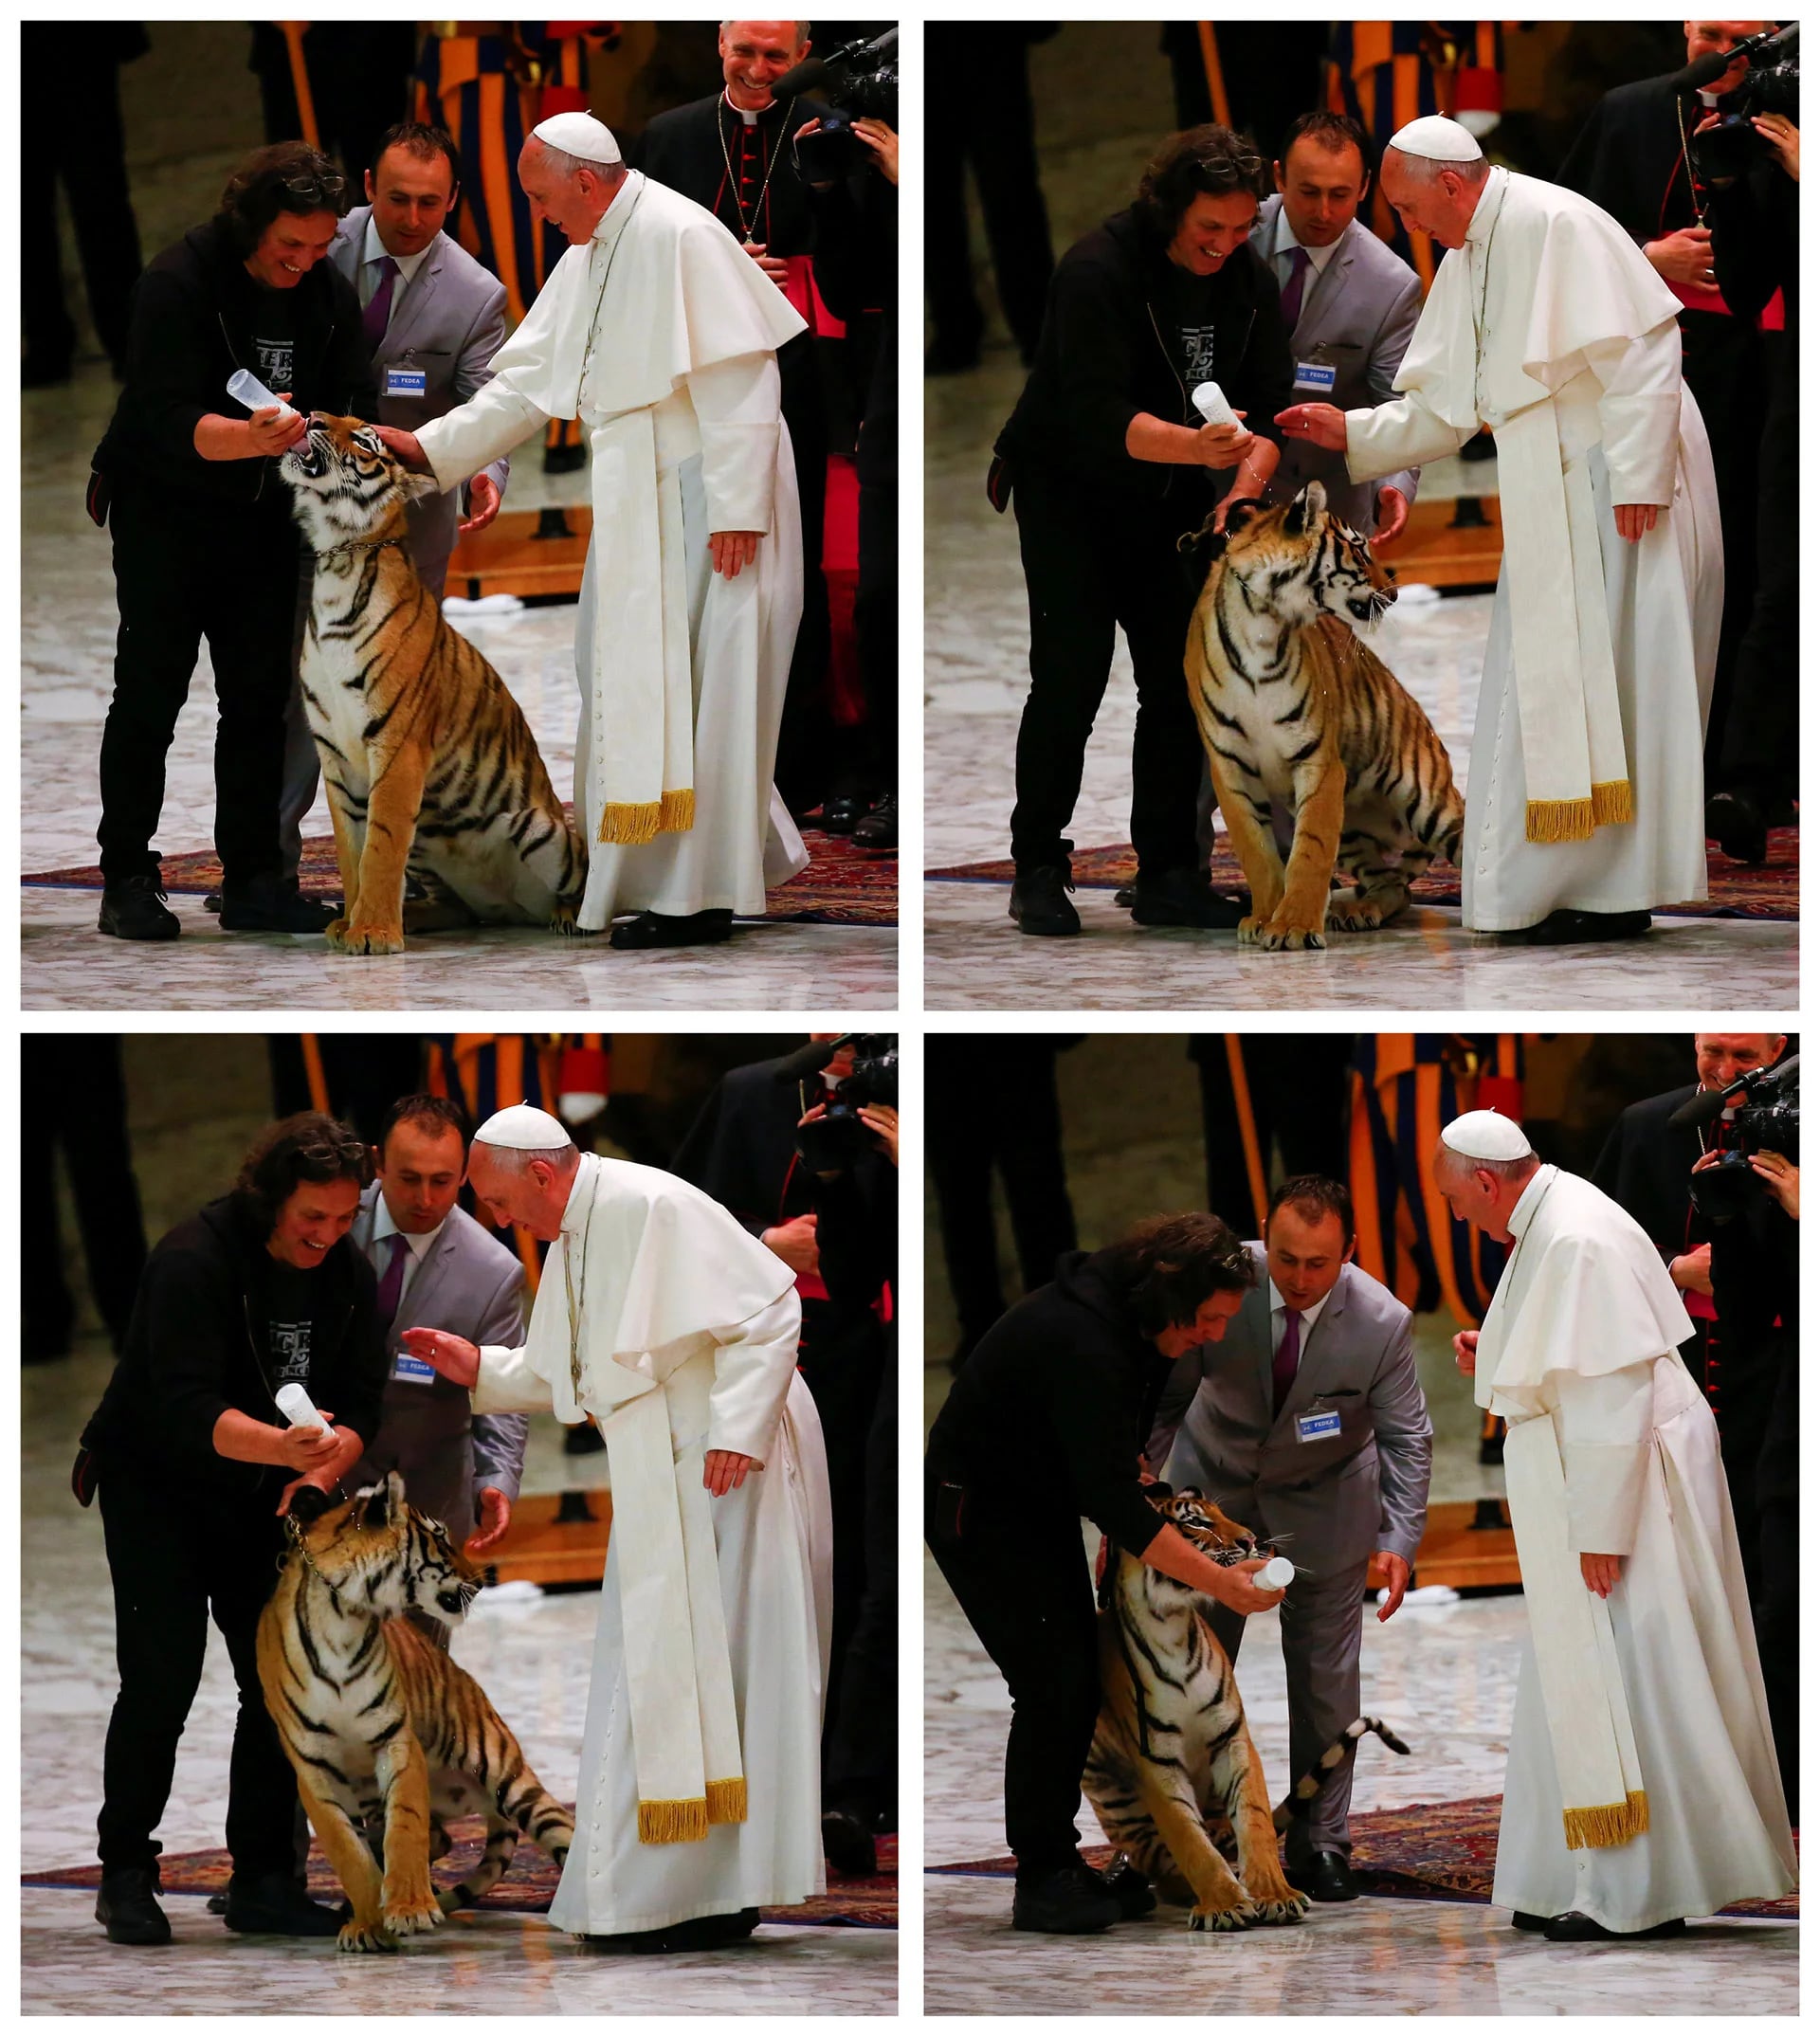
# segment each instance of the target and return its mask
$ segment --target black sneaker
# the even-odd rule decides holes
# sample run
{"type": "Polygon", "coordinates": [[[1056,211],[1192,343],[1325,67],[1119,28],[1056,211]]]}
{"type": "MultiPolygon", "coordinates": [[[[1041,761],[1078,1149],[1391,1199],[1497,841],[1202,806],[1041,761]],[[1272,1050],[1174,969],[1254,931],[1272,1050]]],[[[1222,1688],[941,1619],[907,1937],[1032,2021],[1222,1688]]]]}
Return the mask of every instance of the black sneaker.
{"type": "Polygon", "coordinates": [[[338,915],[337,906],[302,896],[296,879],[264,872],[256,877],[224,883],[219,923],[223,931],[252,931],[313,934],[322,933],[338,915]]]}
{"type": "Polygon", "coordinates": [[[1019,1879],[1013,1895],[1012,1926],[1016,1930],[1062,1935],[1095,1934],[1122,1919],[1120,1902],[1109,1892],[1101,1877],[1078,1859],[1073,1863],[1029,1881],[1019,1879]]]}
{"type": "Polygon", "coordinates": [[[167,1944],[173,1939],[170,1924],[155,1898],[159,1884],[154,1869],[127,1869],[102,1876],[95,1909],[96,1919],[104,1925],[107,1937],[111,1942],[133,1945],[167,1944]]]}
{"type": "Polygon", "coordinates": [[[881,796],[871,809],[855,823],[852,831],[852,840],[855,846],[869,850],[894,850],[898,847],[899,827],[898,800],[896,792],[887,792],[881,796]]]}
{"type": "Polygon", "coordinates": [[[325,1937],[337,1936],[342,1919],[337,1910],[312,1900],[302,1883],[281,1872],[271,1872],[250,1880],[237,1875],[229,1879],[224,1918],[227,1928],[237,1933],[277,1935],[300,1937],[325,1937]]]}
{"type": "Polygon", "coordinates": [[[1148,1878],[1131,1863],[1127,1857],[1121,1853],[1117,1855],[1102,1873],[1101,1878],[1106,1890],[1118,1903],[1122,1920],[1136,1920],[1150,1914],[1156,1908],[1156,1900],[1148,1878]]]}
{"type": "Polygon", "coordinates": [[[1035,865],[1019,871],[1011,889],[1009,913],[1025,935],[1057,936],[1079,935],[1081,918],[1065,894],[1072,891],[1071,864],[1065,858],[1059,863],[1035,865]]]}
{"type": "Polygon", "coordinates": [[[128,939],[151,941],[173,940],[180,936],[180,920],[164,903],[166,893],[159,874],[146,872],[104,887],[97,926],[101,934],[128,939]]]}
{"type": "Polygon", "coordinates": [[[1245,915],[1245,907],[1238,901],[1214,891],[1208,877],[1195,870],[1184,867],[1150,877],[1140,872],[1134,886],[1131,909],[1133,919],[1140,925],[1188,927],[1214,930],[1236,930],[1245,915]]]}

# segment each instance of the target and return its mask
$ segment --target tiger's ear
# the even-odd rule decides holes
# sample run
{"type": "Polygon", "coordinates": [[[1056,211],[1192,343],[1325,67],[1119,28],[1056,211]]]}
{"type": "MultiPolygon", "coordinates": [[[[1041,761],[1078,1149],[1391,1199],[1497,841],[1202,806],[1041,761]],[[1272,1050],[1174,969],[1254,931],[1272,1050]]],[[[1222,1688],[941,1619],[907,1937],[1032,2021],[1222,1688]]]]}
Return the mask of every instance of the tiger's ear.
{"type": "Polygon", "coordinates": [[[293,1492],[288,1516],[301,1527],[313,1524],[338,1502],[314,1485],[302,1483],[293,1492]]]}
{"type": "Polygon", "coordinates": [[[394,1470],[390,1472],[381,1483],[361,1495],[366,1500],[363,1517],[365,1526],[376,1530],[390,1526],[404,1507],[404,1482],[399,1474],[394,1470]]]}
{"type": "Polygon", "coordinates": [[[1259,499],[1246,498],[1231,503],[1228,509],[1225,525],[1225,534],[1228,540],[1242,531],[1264,511],[1265,503],[1259,499]]]}
{"type": "Polygon", "coordinates": [[[1311,480],[1294,500],[1284,519],[1285,531],[1294,536],[1302,536],[1326,510],[1327,500],[1323,484],[1318,480],[1311,480]]]}

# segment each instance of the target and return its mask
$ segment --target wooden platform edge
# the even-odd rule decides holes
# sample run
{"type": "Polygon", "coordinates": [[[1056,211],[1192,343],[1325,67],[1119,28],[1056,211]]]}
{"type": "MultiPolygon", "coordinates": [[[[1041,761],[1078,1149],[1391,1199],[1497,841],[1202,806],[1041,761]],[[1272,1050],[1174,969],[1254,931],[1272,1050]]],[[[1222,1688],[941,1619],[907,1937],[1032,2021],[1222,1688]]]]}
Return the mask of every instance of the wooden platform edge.
{"type": "Polygon", "coordinates": [[[612,1512],[610,1492],[595,1488],[521,1498],[514,1506],[512,1523],[503,1540],[487,1554],[499,1582],[526,1581],[541,1584],[599,1584],[604,1572],[612,1512]]]}
{"type": "MultiPolygon", "coordinates": [[[[1431,1506],[1413,1568],[1411,1588],[1446,1584],[1455,1589],[1478,1588],[1520,1589],[1521,1575],[1505,1501],[1498,1500],[1449,1502],[1431,1506]],[[1475,1524],[1484,1507],[1495,1507],[1501,1525],[1483,1526],[1475,1524]]],[[[1368,1577],[1369,1590],[1383,1589],[1388,1580],[1381,1558],[1374,1556],[1368,1577]]]]}

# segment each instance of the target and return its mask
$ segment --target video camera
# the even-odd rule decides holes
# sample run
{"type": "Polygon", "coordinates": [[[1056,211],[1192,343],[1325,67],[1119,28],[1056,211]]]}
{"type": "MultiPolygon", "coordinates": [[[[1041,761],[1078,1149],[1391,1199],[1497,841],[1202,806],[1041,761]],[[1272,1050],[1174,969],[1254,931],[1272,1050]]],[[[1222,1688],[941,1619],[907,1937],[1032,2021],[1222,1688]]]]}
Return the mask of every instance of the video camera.
{"type": "Polygon", "coordinates": [[[1725,1145],[1716,1164],[1691,1175],[1690,1192],[1695,1208],[1710,1222],[1720,1226],[1740,1215],[1765,1184],[1749,1164],[1752,1154],[1773,1151],[1798,1164],[1799,1152],[1798,1054],[1770,1067],[1750,1070],[1722,1091],[1701,1090],[1668,1118],[1671,1128],[1715,1121],[1737,1100],[1743,1099],[1724,1129],[1725,1145]]]}
{"type": "Polygon", "coordinates": [[[1799,73],[1797,48],[1799,25],[1795,23],[1737,42],[1730,50],[1695,60],[1675,80],[1679,91],[1693,92],[1711,84],[1742,56],[1752,66],[1736,87],[1722,98],[1718,125],[1688,138],[1688,149],[1696,174],[1708,183],[1724,186],[1744,173],[1756,159],[1771,152],[1771,145],[1751,124],[1753,117],[1774,113],[1798,123],[1799,73]]]}
{"type": "MultiPolygon", "coordinates": [[[[882,1103],[896,1107],[899,1094],[898,1035],[849,1033],[832,1041],[814,1041],[777,1065],[777,1080],[803,1082],[821,1072],[845,1046],[852,1049],[850,1070],[820,1097],[825,1115],[797,1128],[796,1146],[804,1164],[816,1173],[843,1173],[874,1145],[875,1135],[858,1115],[864,1105],[882,1103]]],[[[804,1098],[805,1110],[813,1099],[804,1098]]]]}
{"type": "Polygon", "coordinates": [[[850,130],[854,118],[874,118],[897,130],[899,123],[898,29],[894,27],[870,42],[839,45],[826,59],[810,56],[779,78],[773,88],[774,99],[820,89],[829,103],[814,133],[803,136],[795,144],[796,162],[804,183],[833,184],[873,164],[873,153],[850,130]]]}

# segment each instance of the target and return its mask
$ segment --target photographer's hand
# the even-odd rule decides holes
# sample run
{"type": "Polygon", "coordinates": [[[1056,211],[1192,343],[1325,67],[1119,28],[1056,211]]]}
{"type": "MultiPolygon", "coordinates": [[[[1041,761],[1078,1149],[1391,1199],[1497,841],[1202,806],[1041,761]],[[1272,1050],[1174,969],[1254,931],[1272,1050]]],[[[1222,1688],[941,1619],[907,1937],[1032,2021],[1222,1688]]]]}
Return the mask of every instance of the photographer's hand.
{"type": "Polygon", "coordinates": [[[1783,115],[1767,114],[1753,117],[1752,125],[1770,144],[1779,164],[1793,180],[1799,182],[1799,132],[1797,127],[1783,115]]]}
{"type": "Polygon", "coordinates": [[[897,133],[883,121],[863,118],[852,122],[852,130],[872,152],[883,175],[894,188],[899,183],[899,138],[897,133]]]}
{"type": "Polygon", "coordinates": [[[892,1106],[881,1103],[867,1103],[860,1107],[858,1114],[862,1121],[878,1136],[881,1144],[895,1168],[899,1162],[899,1122],[897,1111],[892,1106]]]}
{"type": "MultiPolygon", "coordinates": [[[[796,143],[806,136],[818,131],[821,123],[818,119],[811,118],[792,134],[792,154],[796,143]]],[[[834,188],[833,181],[814,182],[808,179],[803,179],[810,190],[826,191],[834,188]]]]}
{"type": "Polygon", "coordinates": [[[809,1275],[819,1274],[819,1251],[816,1232],[818,1216],[811,1212],[770,1227],[760,1234],[760,1242],[796,1273],[809,1275]]]}
{"type": "Polygon", "coordinates": [[[1765,1151],[1750,1154],[1749,1163],[1791,1219],[1799,1220],[1799,1168],[1783,1154],[1765,1151]]]}

